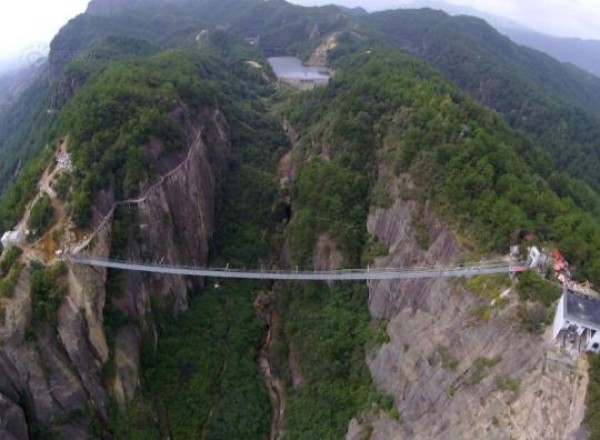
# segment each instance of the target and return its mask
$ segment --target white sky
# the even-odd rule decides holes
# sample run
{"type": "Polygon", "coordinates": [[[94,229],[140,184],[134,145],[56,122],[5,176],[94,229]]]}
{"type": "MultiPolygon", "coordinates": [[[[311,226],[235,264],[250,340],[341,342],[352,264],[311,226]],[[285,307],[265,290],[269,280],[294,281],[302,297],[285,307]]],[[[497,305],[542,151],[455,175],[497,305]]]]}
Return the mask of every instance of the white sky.
{"type": "Polygon", "coordinates": [[[20,0],[12,1],[0,0],[0,59],[17,58],[27,59],[32,51],[40,52],[47,46],[52,38],[69,19],[84,11],[87,6],[88,0],[20,0]]]}
{"type": "MultiPolygon", "coordinates": [[[[32,59],[32,54],[42,52],[44,47],[68,20],[85,10],[88,0],[24,0],[8,1],[2,0],[0,7],[0,60],[10,59],[32,59]]],[[[502,16],[513,20],[536,30],[553,35],[600,39],[600,0],[446,0],[447,3],[469,6],[485,12],[502,16]]],[[[308,5],[326,4],[334,2],[350,7],[362,6],[369,11],[402,7],[413,0],[292,0],[293,3],[308,5]]]]}
{"type": "MultiPolygon", "coordinates": [[[[446,3],[470,7],[487,13],[496,15],[513,20],[525,26],[547,34],[566,37],[577,37],[587,39],[600,39],[600,0],[444,0],[446,3]]],[[[396,9],[414,1],[412,0],[341,0],[337,2],[333,0],[291,0],[292,3],[304,5],[320,5],[334,3],[343,4],[349,7],[361,6],[369,11],[385,9],[396,9]]]]}

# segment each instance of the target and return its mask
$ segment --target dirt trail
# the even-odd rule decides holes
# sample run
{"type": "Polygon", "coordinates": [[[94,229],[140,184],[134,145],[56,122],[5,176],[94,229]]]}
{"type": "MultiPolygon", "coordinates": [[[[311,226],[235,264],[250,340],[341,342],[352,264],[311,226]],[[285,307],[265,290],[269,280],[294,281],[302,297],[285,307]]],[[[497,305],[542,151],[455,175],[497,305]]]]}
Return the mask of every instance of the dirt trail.
{"type": "Polygon", "coordinates": [[[88,246],[99,232],[110,222],[117,207],[124,205],[134,205],[139,204],[145,201],[153,191],[163,184],[163,182],[178,171],[189,162],[195,149],[202,143],[202,130],[199,130],[195,140],[189,148],[186,158],[173,169],[164,175],[163,175],[141,195],[138,198],[115,202],[112,207],[102,220],[97,228],[82,242],[71,250],[70,253],[74,255],[79,253],[88,246]]]}
{"type": "MultiPolygon", "coordinates": [[[[34,197],[28,204],[21,219],[14,229],[26,233],[32,208],[43,195],[47,195],[50,199],[51,204],[54,212],[54,218],[51,228],[41,237],[32,244],[26,242],[22,244],[23,254],[24,261],[38,261],[53,260],[55,251],[59,249],[59,244],[54,241],[54,234],[65,226],[65,220],[67,216],[67,211],[64,204],[57,198],[57,194],[52,187],[52,183],[56,177],[71,170],[52,162],[44,171],[37,185],[38,191],[34,197]]],[[[58,152],[56,153],[55,158],[59,156],[68,154],[67,149],[68,139],[65,139],[61,144],[58,152]]]]}

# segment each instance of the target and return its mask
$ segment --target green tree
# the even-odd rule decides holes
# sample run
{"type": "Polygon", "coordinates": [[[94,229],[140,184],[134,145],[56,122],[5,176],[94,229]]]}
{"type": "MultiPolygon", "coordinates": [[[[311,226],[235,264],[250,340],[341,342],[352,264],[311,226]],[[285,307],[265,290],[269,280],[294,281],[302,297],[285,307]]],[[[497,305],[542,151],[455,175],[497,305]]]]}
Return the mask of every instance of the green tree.
{"type": "Polygon", "coordinates": [[[43,235],[44,232],[51,223],[54,216],[54,212],[50,198],[47,194],[43,193],[33,206],[30,212],[28,223],[28,228],[35,232],[37,236],[43,235]]]}

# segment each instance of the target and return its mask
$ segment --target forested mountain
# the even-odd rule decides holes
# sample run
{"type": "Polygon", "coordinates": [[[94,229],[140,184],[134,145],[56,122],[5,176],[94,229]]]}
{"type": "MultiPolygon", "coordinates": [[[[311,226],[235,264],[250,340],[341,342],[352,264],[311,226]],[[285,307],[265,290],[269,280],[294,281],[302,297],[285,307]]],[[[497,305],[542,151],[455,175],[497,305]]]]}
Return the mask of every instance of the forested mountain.
{"type": "Polygon", "coordinates": [[[506,277],[341,283],[238,282],[109,270],[78,265],[64,254],[183,265],[315,270],[456,265],[503,256],[516,233],[524,230],[540,245],[556,246],[567,256],[575,279],[600,283],[600,160],[596,132],[600,127],[600,82],[534,51],[518,47],[479,20],[431,11],[391,11],[373,14],[336,7],[304,8],[278,0],[128,1],[94,0],[86,13],[69,21],[52,42],[48,67],[0,120],[0,226],[28,228],[27,240],[3,253],[0,262],[0,434],[19,438],[194,438],[239,439],[404,438],[567,437],[580,429],[584,395],[581,382],[547,364],[542,334],[561,290],[532,271],[513,281],[506,277]],[[319,60],[336,72],[327,86],[303,93],[278,83],[265,57],[276,54],[319,60]]]}
{"type": "Polygon", "coordinates": [[[369,16],[368,20],[391,38],[398,47],[427,61],[439,69],[449,78],[479,101],[501,113],[514,128],[523,130],[550,153],[556,167],[586,180],[598,190],[600,184],[597,176],[600,165],[598,158],[599,118],[600,80],[582,71],[562,64],[544,54],[515,44],[479,19],[468,17],[450,17],[441,11],[423,10],[402,10],[392,12],[376,13],[369,16]]]}
{"type": "MultiPolygon", "coordinates": [[[[148,0],[140,2],[145,5],[143,9],[130,9],[127,2],[117,2],[118,7],[111,6],[111,2],[97,1],[98,9],[106,10],[106,14],[98,14],[90,13],[79,16],[64,27],[51,44],[50,64],[52,72],[58,72],[71,57],[76,57],[78,52],[100,37],[108,35],[124,35],[148,39],[164,48],[194,44],[194,38],[204,28],[218,27],[240,37],[253,37],[260,36],[260,45],[267,55],[304,52],[322,36],[352,25],[352,10],[344,11],[336,7],[304,8],[281,1],[256,1],[227,0],[220,2],[183,0],[171,2],[153,2],[148,0]],[[262,17],[262,21],[255,18],[262,17]]],[[[132,2],[131,8],[137,3],[132,2]]]]}
{"type": "MultiPolygon", "coordinates": [[[[199,29],[218,26],[239,37],[260,37],[260,46],[266,55],[294,53],[305,57],[318,43],[322,36],[341,31],[357,30],[371,39],[387,38],[404,50],[421,57],[434,65],[478,100],[504,114],[513,127],[525,130],[550,152],[556,166],[586,180],[598,189],[596,155],[586,153],[595,150],[599,123],[596,114],[600,109],[600,79],[591,77],[583,72],[563,65],[540,53],[514,44],[480,20],[467,17],[451,17],[439,11],[425,10],[390,11],[372,14],[365,20],[350,11],[333,7],[304,9],[284,2],[242,2],[231,0],[214,4],[210,2],[188,2],[184,0],[171,3],[143,2],[146,7],[133,13],[136,3],[96,1],[96,8],[105,12],[84,14],[68,23],[53,41],[50,56],[50,70],[55,79],[69,60],[94,58],[96,49],[86,50],[87,46],[105,36],[123,36],[147,40],[158,49],[193,45],[199,29]],[[383,35],[376,37],[372,29],[380,30],[383,35]],[[258,16],[269,19],[254,20],[258,16]]],[[[13,141],[3,140],[2,146],[26,143],[22,138],[15,139],[15,130],[8,127],[0,132],[0,141],[8,132],[13,141]]],[[[7,161],[6,167],[13,171],[17,161],[7,161]]],[[[1,173],[0,182],[6,179],[6,173],[1,173]]]]}
{"type": "Polygon", "coordinates": [[[600,77],[600,41],[596,40],[587,40],[576,38],[560,38],[525,30],[506,28],[499,28],[501,32],[508,36],[515,42],[535,49],[544,52],[557,59],[563,62],[571,64],[592,73],[597,77],[600,77]]]}
{"type": "Polygon", "coordinates": [[[185,0],[170,3],[146,1],[140,2],[142,9],[135,9],[136,2],[94,2],[105,14],[88,13],[80,15],[64,26],[52,42],[49,57],[49,77],[42,75],[38,81],[44,90],[55,89],[54,96],[40,97],[41,90],[30,90],[26,96],[31,96],[37,104],[18,102],[8,115],[0,117],[0,151],[5,152],[0,171],[0,193],[22,162],[29,159],[40,150],[48,140],[42,134],[46,126],[54,120],[56,106],[71,96],[89,73],[90,68],[96,69],[100,61],[118,55],[108,51],[116,51],[120,53],[119,57],[134,57],[158,50],[180,47],[194,47],[201,30],[217,27],[228,30],[231,34],[242,38],[260,36],[260,47],[267,55],[291,53],[305,54],[318,43],[321,36],[350,27],[357,27],[348,19],[352,13],[343,13],[336,7],[306,9],[283,2],[274,2],[230,0],[219,2],[204,1],[198,2],[185,0]],[[111,41],[105,37],[120,38],[110,49],[111,41]],[[71,69],[64,69],[71,60],[77,65],[71,69]],[[23,127],[35,127],[31,131],[23,127]]]}
{"type": "Polygon", "coordinates": [[[368,18],[369,22],[376,26],[407,51],[423,57],[442,70],[454,65],[454,76],[474,92],[479,92],[478,98],[482,100],[494,95],[493,79],[508,81],[512,80],[512,87],[540,88],[539,92],[566,98],[573,103],[596,111],[600,110],[600,79],[580,70],[566,66],[545,54],[513,43],[481,19],[465,16],[451,17],[444,12],[427,9],[389,11],[371,14],[368,18]],[[486,81],[493,83],[487,86],[486,81]]]}
{"type": "Polygon", "coordinates": [[[452,16],[463,15],[477,17],[483,19],[500,32],[510,38],[516,43],[543,52],[564,63],[569,63],[600,78],[600,41],[591,39],[559,37],[536,31],[511,20],[483,12],[477,9],[447,3],[435,0],[417,0],[404,6],[411,9],[424,8],[429,8],[446,12],[452,16]]]}

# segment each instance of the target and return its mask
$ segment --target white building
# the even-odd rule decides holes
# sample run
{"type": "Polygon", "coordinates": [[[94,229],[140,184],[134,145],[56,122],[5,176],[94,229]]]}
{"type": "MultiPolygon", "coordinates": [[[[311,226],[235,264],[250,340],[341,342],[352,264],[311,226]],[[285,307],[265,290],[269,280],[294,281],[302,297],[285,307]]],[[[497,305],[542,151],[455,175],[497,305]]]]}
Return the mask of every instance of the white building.
{"type": "Polygon", "coordinates": [[[577,353],[584,351],[600,352],[600,298],[599,298],[566,289],[558,304],[553,324],[553,339],[557,345],[569,351],[577,353]]]}
{"type": "Polygon", "coordinates": [[[24,240],[24,236],[22,232],[17,230],[18,231],[9,231],[5,232],[0,241],[2,245],[3,249],[6,249],[13,246],[20,246],[24,240]]]}
{"type": "Polygon", "coordinates": [[[528,260],[530,269],[531,268],[537,268],[541,257],[541,253],[537,246],[531,246],[529,249],[529,258],[528,260]]]}
{"type": "Polygon", "coordinates": [[[62,153],[58,155],[57,160],[57,168],[58,170],[62,170],[71,171],[73,167],[71,158],[70,154],[66,153],[62,154],[62,153]]]}

